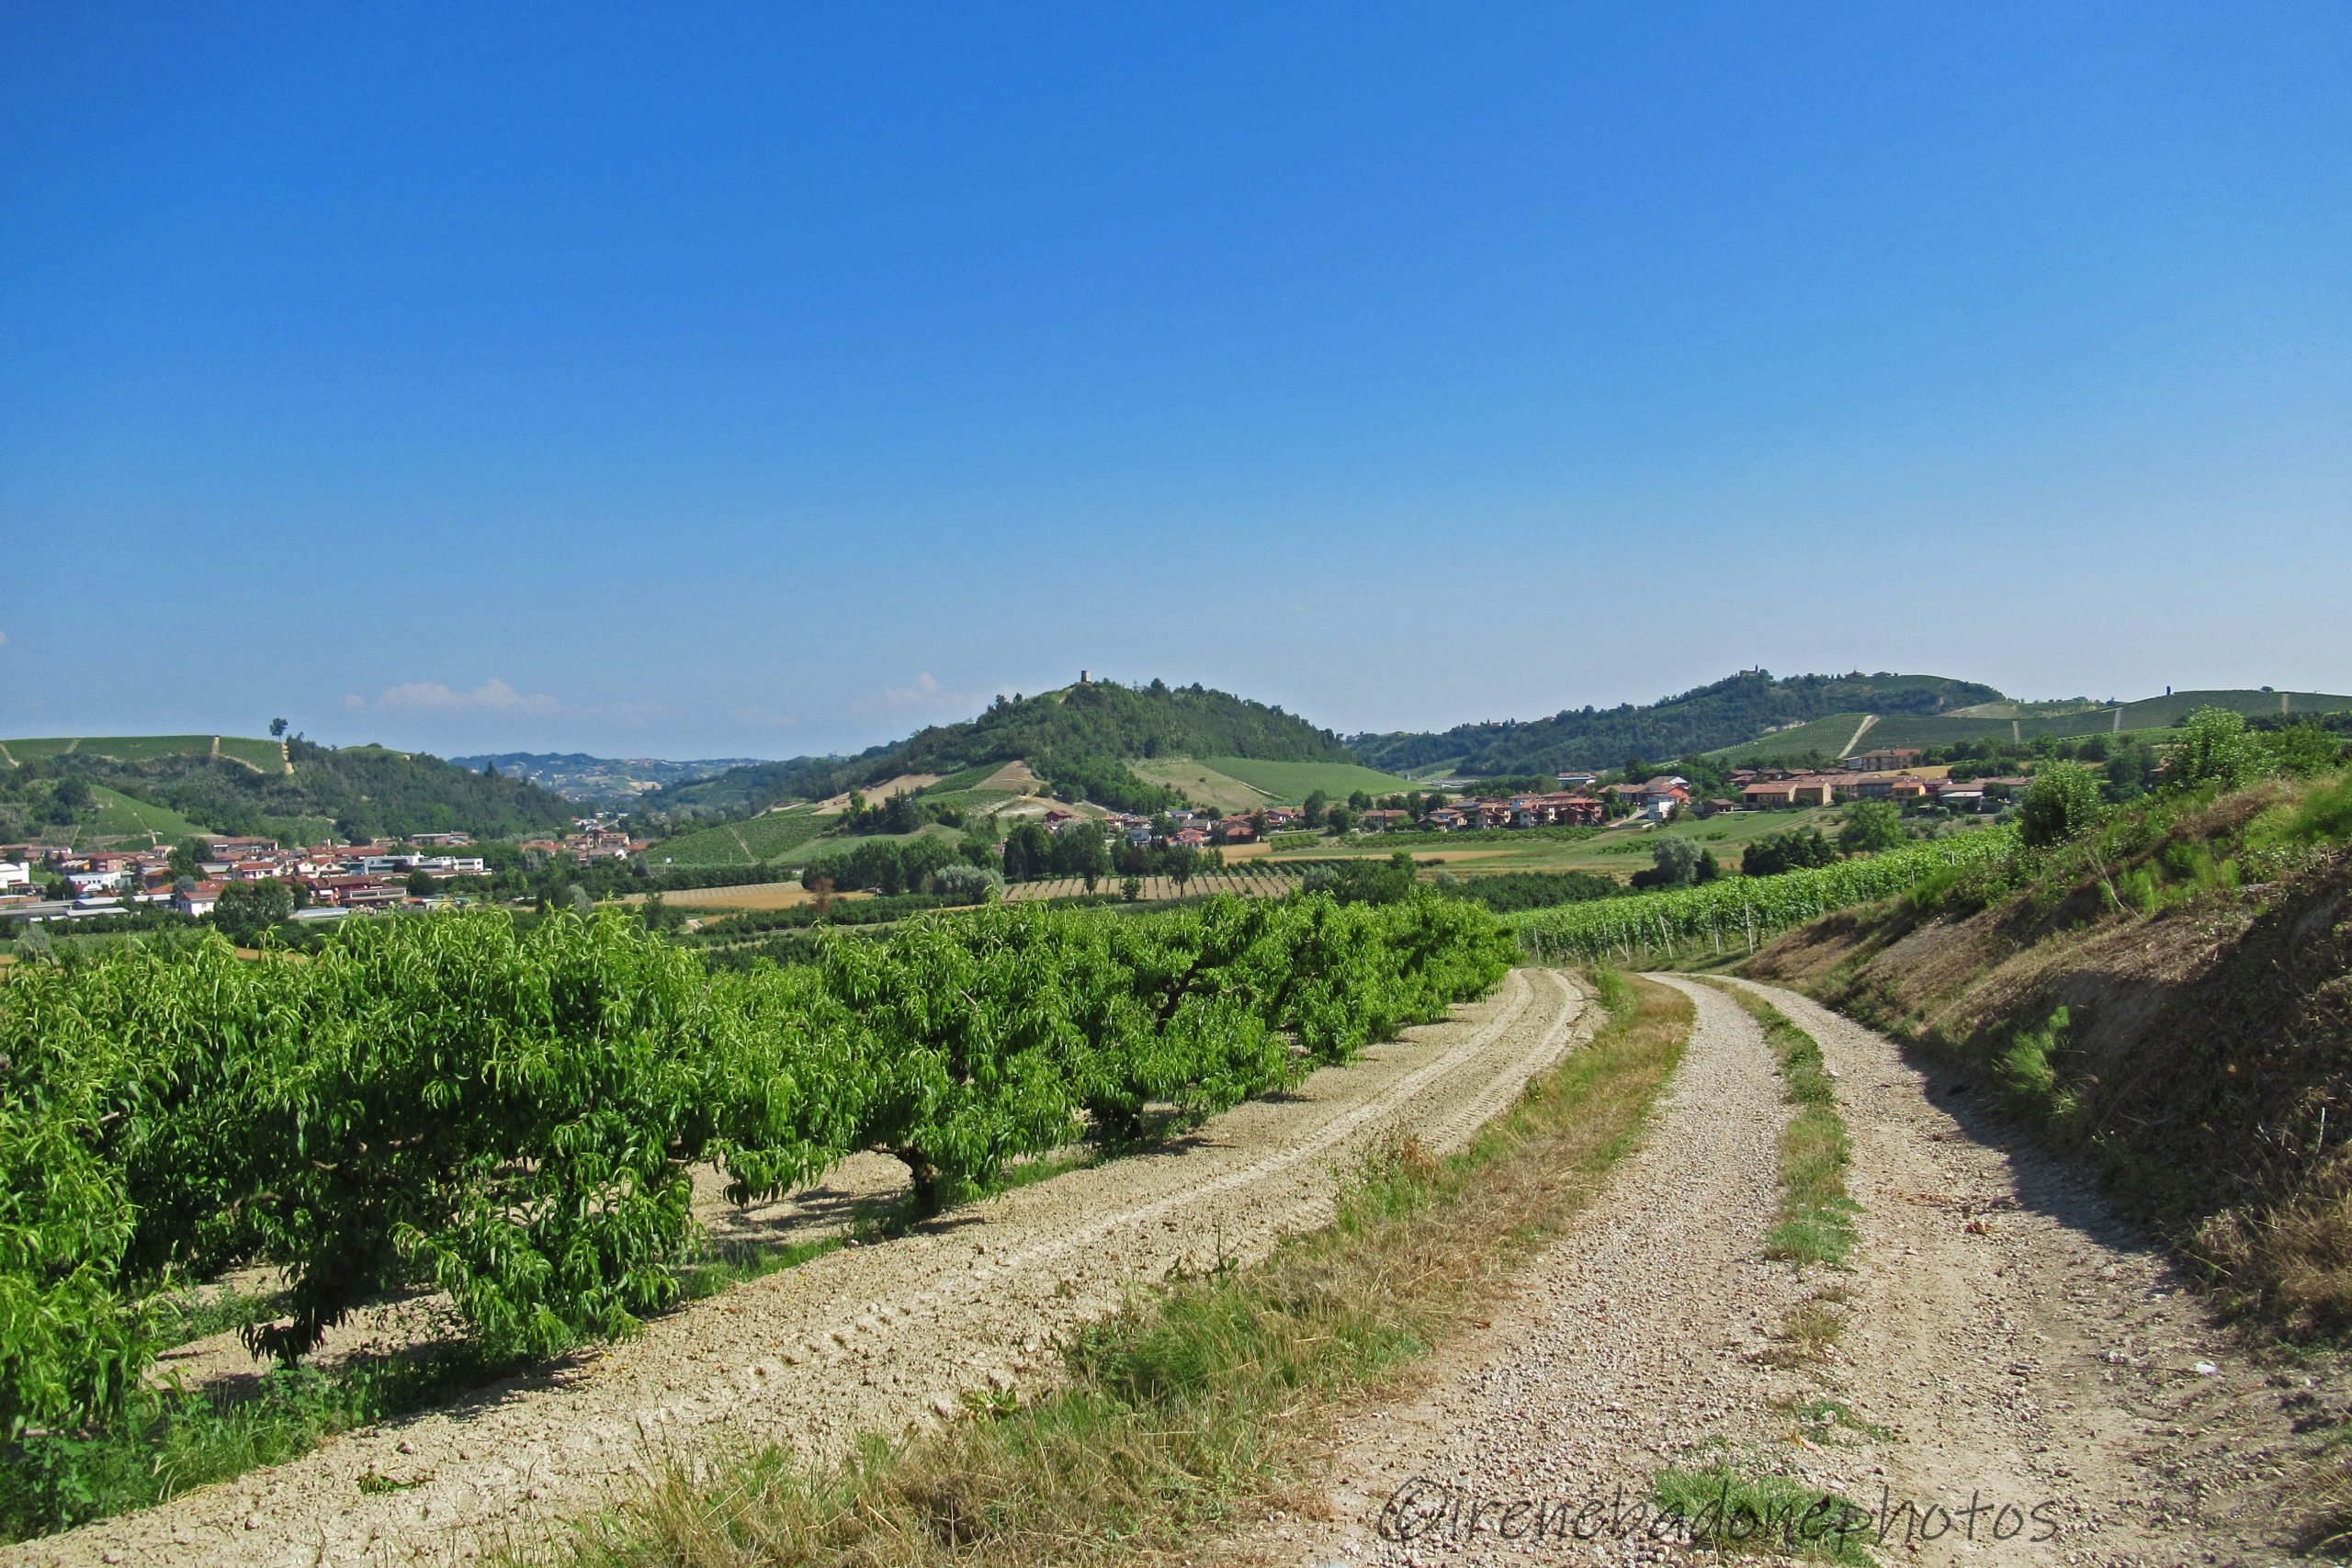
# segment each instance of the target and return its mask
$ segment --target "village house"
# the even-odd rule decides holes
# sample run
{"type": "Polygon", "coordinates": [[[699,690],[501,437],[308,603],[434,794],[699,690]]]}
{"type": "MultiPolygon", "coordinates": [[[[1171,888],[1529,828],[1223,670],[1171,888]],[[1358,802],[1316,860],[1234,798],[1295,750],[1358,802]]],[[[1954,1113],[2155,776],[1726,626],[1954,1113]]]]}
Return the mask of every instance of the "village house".
{"type": "Polygon", "coordinates": [[[1924,753],[1918,749],[1883,749],[1871,751],[1848,759],[1848,766],[1854,771],[1865,773],[1898,772],[1918,764],[1924,753]]]}
{"type": "Polygon", "coordinates": [[[1974,782],[1958,783],[1947,780],[1935,793],[1936,803],[1949,810],[1959,811],[1982,811],[1986,800],[1986,794],[1981,783],[1974,782]]]}
{"type": "Polygon", "coordinates": [[[208,840],[209,855],[215,860],[229,863],[257,860],[275,855],[280,847],[276,840],[259,837],[223,837],[208,840]]]}
{"type": "Polygon", "coordinates": [[[204,881],[175,893],[171,901],[171,908],[179,914],[191,918],[198,918],[212,913],[225,885],[216,881],[204,881]]]}
{"type": "Polygon", "coordinates": [[[1521,828],[1546,826],[1598,826],[1605,818],[1605,807],[1598,798],[1577,793],[1555,793],[1515,798],[1512,826],[1521,828]]]}

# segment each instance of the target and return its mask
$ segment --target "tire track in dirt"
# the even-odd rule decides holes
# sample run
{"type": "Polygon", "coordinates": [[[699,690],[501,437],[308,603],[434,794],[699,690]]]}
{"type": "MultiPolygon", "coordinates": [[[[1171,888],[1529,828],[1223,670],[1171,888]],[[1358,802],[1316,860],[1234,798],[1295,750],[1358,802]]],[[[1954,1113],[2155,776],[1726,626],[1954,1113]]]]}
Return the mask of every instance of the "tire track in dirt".
{"type": "Polygon", "coordinates": [[[1601,1191],[1559,1240],[1524,1266],[1521,1289],[1486,1329],[1450,1348],[1421,1391],[1345,1422],[1315,1520],[1276,1520],[1233,1544],[1228,1556],[1250,1563],[1430,1563],[1645,1561],[1653,1543],[1610,1539],[1589,1550],[1572,1542],[1501,1540],[1492,1522],[1467,1530],[1429,1528],[1410,1540],[1385,1540],[1374,1529],[1401,1488],[1417,1506],[1447,1495],[1500,1507],[1521,1499],[1554,1500],[1643,1495],[1652,1470],[1700,1444],[1755,1442],[1764,1430],[1746,1360],[1799,1292],[1791,1271],[1759,1258],[1777,1180],[1776,1137],[1787,1116],[1760,1030],[1726,997],[1690,985],[1697,1016],[1682,1066],[1640,1145],[1622,1158],[1601,1191]]]}
{"type": "Polygon", "coordinates": [[[2164,1258],[2059,1159],[2015,1143],[1962,1071],[1916,1065],[1887,1039],[1788,991],[1745,982],[1817,1040],[1854,1145],[1848,1177],[1860,1236],[1850,1271],[1798,1270],[1759,1258],[1778,1194],[1775,1139],[1788,1114],[1760,1029],[1728,997],[1681,977],[1657,976],[1691,997],[1699,1011],[1684,1065],[1651,1134],[1563,1240],[1526,1268],[1519,1292],[1488,1329],[1455,1346],[1421,1391],[1350,1419],[1306,1518],[1269,1519],[1227,1545],[1227,1561],[1255,1563],[1649,1563],[1691,1560],[1683,1547],[1617,1527],[1669,1463],[1702,1469],[1718,1457],[1784,1471],[1865,1509],[1878,1561],[1911,1563],[2138,1565],[2287,1563],[2296,1510],[2289,1489],[2310,1452],[2292,1429],[2292,1410],[2323,1368],[2267,1369],[2211,1321],[2164,1258]],[[1793,1359],[1773,1337],[1800,1302],[1823,1291],[1842,1301],[1843,1336],[1820,1359],[1793,1359]]]}
{"type": "Polygon", "coordinates": [[[1972,1543],[1960,1526],[1905,1554],[1911,1562],[2285,1563],[2296,1509],[2284,1488],[2307,1458],[2284,1404],[2309,1379],[2264,1366],[2213,1319],[2161,1248],[2124,1221],[2078,1171],[2024,1138],[1993,1111],[1991,1089],[1973,1070],[1907,1057],[1892,1041],[1790,990],[1737,980],[1787,1015],[1821,1044],[1855,1142],[1849,1188],[1865,1211],[1851,1285],[1854,1321],[1830,1378],[1858,1414],[1898,1440],[1863,1446],[1895,1495],[1936,1500],[1956,1514],[1977,1489],[2048,1504],[2055,1539],[2032,1545],[2030,1529],[2006,1544],[1985,1540],[1989,1520],[1980,1516],[1972,1543]]]}
{"type": "Polygon", "coordinates": [[[1557,972],[1515,970],[1494,997],[1366,1052],[1352,1066],[1318,1070],[1292,1093],[1237,1107],[1161,1150],[1088,1168],[957,1211],[890,1243],[842,1250],[656,1319],[641,1337],[491,1388],[460,1404],[351,1434],[290,1463],[196,1492],[160,1507],[0,1551],[6,1564],[158,1561],[247,1568],[461,1558],[503,1541],[535,1540],[553,1520],[603,1505],[667,1461],[696,1470],[730,1450],[779,1442],[814,1459],[837,1454],[858,1432],[892,1432],[955,1408],[959,1393],[1051,1373],[1055,1338],[1172,1272],[1261,1256],[1282,1235],[1329,1218],[1340,1168],[1396,1126],[1440,1150],[1457,1145],[1585,1033],[1583,995],[1557,972]]]}

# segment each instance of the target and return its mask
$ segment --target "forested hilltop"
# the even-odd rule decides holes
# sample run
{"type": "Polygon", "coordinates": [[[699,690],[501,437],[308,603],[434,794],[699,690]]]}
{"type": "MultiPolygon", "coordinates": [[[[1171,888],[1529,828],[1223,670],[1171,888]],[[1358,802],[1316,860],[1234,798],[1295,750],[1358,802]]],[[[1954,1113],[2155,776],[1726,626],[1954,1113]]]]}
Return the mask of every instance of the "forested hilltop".
{"type": "Polygon", "coordinates": [[[1226,756],[1273,761],[1348,762],[1354,759],[1337,737],[1276,707],[1201,686],[1173,687],[1157,680],[1140,688],[1093,680],[1034,696],[1001,697],[973,720],[926,728],[903,740],[870,749],[854,757],[807,759],[731,770],[716,777],[663,788],[641,797],[644,809],[683,816],[758,808],[788,797],[821,798],[909,773],[947,774],[985,763],[1024,760],[1041,778],[1106,804],[1119,804],[1122,796],[1156,794],[1125,766],[1126,759],[1168,756],[1226,756]]]}
{"type": "Polygon", "coordinates": [[[1467,723],[1440,733],[1403,732],[1362,735],[1349,743],[1356,758],[1368,766],[1396,773],[1440,763],[1472,775],[1549,773],[1564,768],[1615,769],[1631,757],[1663,759],[1715,750],[1755,739],[1771,729],[1850,712],[1929,716],[2002,699],[2002,694],[1988,685],[1929,675],[1860,674],[1779,678],[1758,669],[1651,704],[1562,711],[1547,718],[1467,723]]]}
{"type": "Polygon", "coordinates": [[[579,808],[523,779],[470,772],[432,756],[368,746],[329,748],[297,738],[286,742],[285,765],[270,769],[211,750],[122,746],[130,757],[106,754],[107,741],[81,742],[72,750],[24,761],[11,778],[24,785],[44,779],[99,784],[166,807],[211,832],[310,840],[332,834],[352,840],[432,831],[463,830],[483,838],[525,837],[566,827],[579,808]]]}

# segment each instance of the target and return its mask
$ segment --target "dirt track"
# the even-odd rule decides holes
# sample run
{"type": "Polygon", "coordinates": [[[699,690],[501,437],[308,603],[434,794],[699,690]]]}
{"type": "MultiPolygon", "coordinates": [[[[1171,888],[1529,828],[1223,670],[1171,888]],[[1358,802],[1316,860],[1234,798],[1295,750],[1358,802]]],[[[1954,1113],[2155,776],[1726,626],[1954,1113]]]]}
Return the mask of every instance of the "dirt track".
{"type": "Polygon", "coordinates": [[[1654,1130],[1567,1237],[1528,1268],[1520,1296],[1414,1394],[1350,1423],[1309,1519],[1272,1519],[1230,1546],[1233,1560],[1272,1563],[1646,1562],[1682,1559],[1675,1548],[1605,1523],[1615,1501],[1643,1499],[1656,1470],[1724,1455],[1782,1465],[1871,1509],[1907,1498],[1923,1525],[1898,1508],[1880,1561],[1917,1563],[2237,1564],[2290,1561],[2279,1537],[2295,1514],[2278,1489],[2306,1451],[2291,1428],[2306,1377],[2261,1368],[2215,1328],[2160,1257],[2059,1163],[2003,1143],[1978,1086],[1912,1066],[1883,1038],[1786,991],[1753,987],[1817,1038],[1855,1142],[1849,1179],[1862,1237],[1851,1272],[1811,1278],[1759,1258],[1778,1172],[1773,1141],[1787,1114],[1760,1030],[1733,1000],[1703,986],[1668,977],[1700,1010],[1688,1057],[1654,1130]],[[1825,1360],[1792,1365],[1771,1337],[1804,1296],[1826,1287],[1843,1292],[1848,1332],[1825,1360]],[[1847,1407],[1845,1420],[1798,1413],[1823,1399],[1847,1407]]]}
{"type": "Polygon", "coordinates": [[[1117,1306],[1128,1290],[1170,1273],[1260,1255],[1281,1235],[1329,1217],[1336,1168],[1396,1126],[1441,1149],[1457,1145],[1573,1043],[1585,1010],[1580,992],[1554,971],[1520,970],[1489,999],[1309,1079],[1294,1094],[1238,1108],[1165,1151],[1072,1172],[955,1213],[899,1241],[839,1252],[732,1290],[652,1324],[641,1338],[550,1372],[494,1386],[463,1405],[354,1434],[286,1465],[191,1494],[164,1506],[0,1552],[6,1563],[169,1562],[263,1568],[318,1562],[441,1561],[537,1531],[539,1522],[594,1506],[667,1454],[692,1461],[731,1447],[783,1442],[821,1457],[860,1431],[892,1431],[1046,1362],[1056,1333],[1117,1306]],[[367,1475],[401,1488],[362,1493],[367,1475]]]}

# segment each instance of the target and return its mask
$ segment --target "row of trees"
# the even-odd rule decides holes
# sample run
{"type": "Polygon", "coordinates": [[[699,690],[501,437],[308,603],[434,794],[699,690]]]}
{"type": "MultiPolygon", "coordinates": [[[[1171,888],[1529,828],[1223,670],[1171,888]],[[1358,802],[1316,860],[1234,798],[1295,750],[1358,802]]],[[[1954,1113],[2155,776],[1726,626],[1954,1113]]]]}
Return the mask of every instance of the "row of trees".
{"type": "Polygon", "coordinates": [[[1017,907],[910,921],[878,941],[819,932],[813,964],[721,974],[618,913],[556,914],[526,931],[495,911],[355,923],[302,963],[241,963],[222,941],[119,948],[96,960],[19,968],[0,996],[0,1440],[107,1421],[145,1397],[164,1292],[247,1262],[284,1271],[288,1314],[248,1334],[256,1349],[299,1358],[359,1303],[423,1282],[444,1289],[490,1355],[537,1356],[630,1328],[672,1300],[695,1235],[691,1171],[715,1162],[743,1202],[788,1191],[856,1149],[884,1149],[906,1164],[919,1201],[943,1202],[1018,1157],[1080,1140],[1130,1142],[1274,1089],[1495,983],[1514,953],[1493,917],[1469,905],[1427,897],[1386,906],[1225,899],[1148,918],[1017,907]]]}

